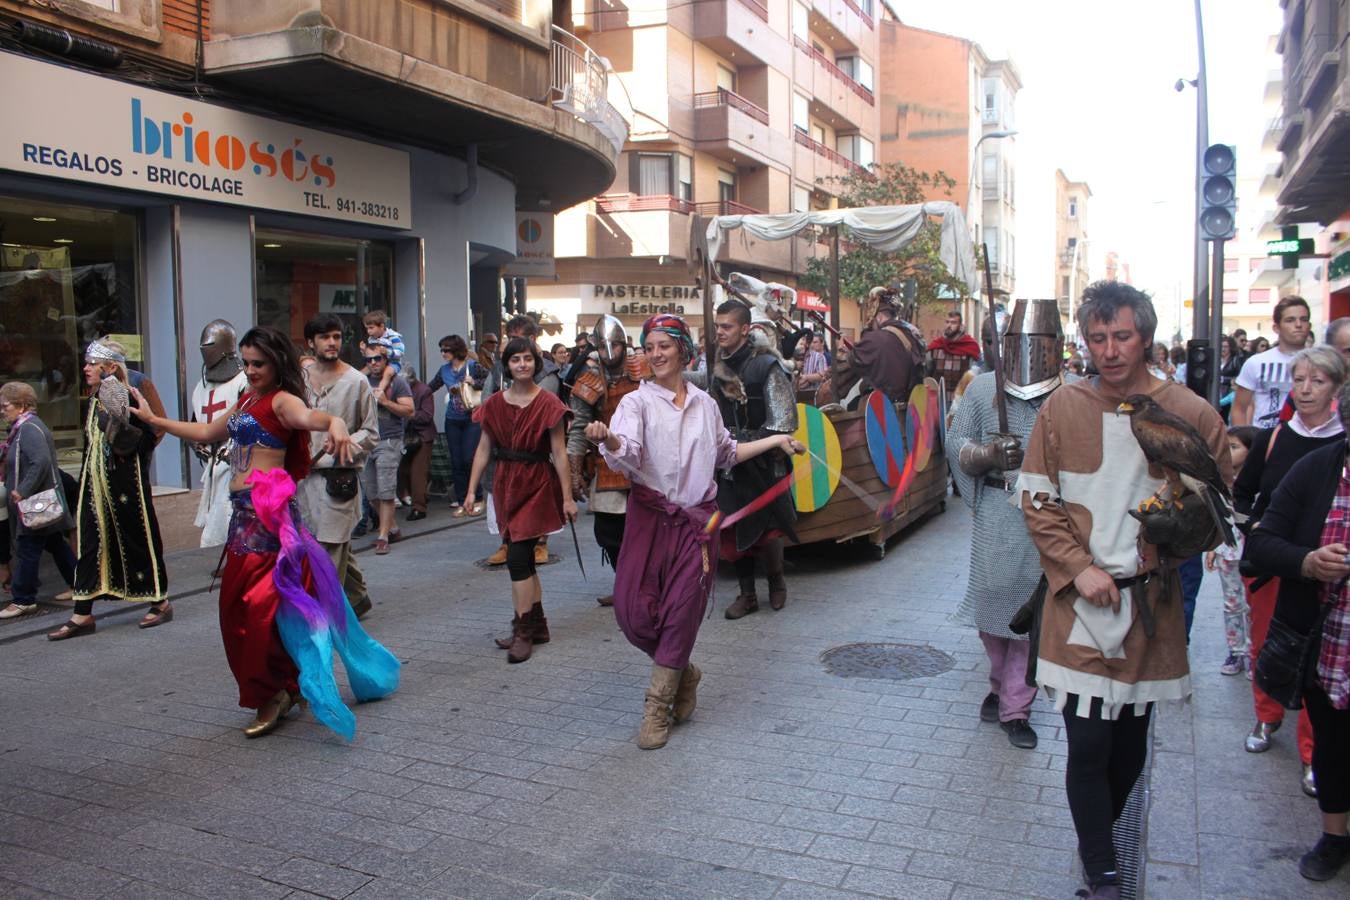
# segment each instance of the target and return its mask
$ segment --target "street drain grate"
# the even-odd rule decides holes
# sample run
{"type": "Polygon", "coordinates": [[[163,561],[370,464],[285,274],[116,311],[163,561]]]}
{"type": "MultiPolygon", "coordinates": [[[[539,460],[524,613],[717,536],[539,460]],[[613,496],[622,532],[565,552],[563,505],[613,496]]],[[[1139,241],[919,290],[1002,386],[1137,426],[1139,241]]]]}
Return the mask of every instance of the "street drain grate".
{"type": "Polygon", "coordinates": [[[832,648],[822,653],[820,659],[829,673],[838,677],[895,680],[904,680],[935,676],[950,670],[955,666],[955,658],[928,645],[873,643],[857,643],[832,648]]]}
{"type": "Polygon", "coordinates": [[[1145,765],[1128,798],[1123,811],[1113,826],[1113,839],[1116,851],[1121,900],[1142,900],[1144,896],[1144,874],[1147,840],[1147,813],[1150,790],[1151,767],[1153,762],[1151,721],[1149,741],[1149,752],[1145,765]]]}

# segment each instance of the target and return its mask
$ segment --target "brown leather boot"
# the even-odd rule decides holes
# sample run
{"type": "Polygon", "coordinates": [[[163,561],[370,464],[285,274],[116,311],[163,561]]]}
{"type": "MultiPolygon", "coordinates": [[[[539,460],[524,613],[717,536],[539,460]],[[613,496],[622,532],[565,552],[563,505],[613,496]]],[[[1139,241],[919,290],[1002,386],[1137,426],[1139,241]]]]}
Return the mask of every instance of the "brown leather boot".
{"type": "Polygon", "coordinates": [[[597,597],[597,603],[602,607],[613,607],[615,600],[614,594],[597,597]]]}
{"type": "Polygon", "coordinates": [[[497,566],[506,564],[508,548],[506,544],[501,544],[490,556],[486,558],[485,564],[489,566],[497,566]]]}
{"type": "Polygon", "coordinates": [[[515,632],[518,626],[527,628],[531,644],[547,644],[550,640],[547,620],[544,615],[541,603],[536,603],[529,612],[521,616],[514,617],[512,621],[512,635],[505,638],[498,638],[494,641],[500,649],[509,649],[513,646],[515,639],[515,632]]]}
{"type": "Polygon", "coordinates": [[[522,623],[514,630],[511,643],[508,649],[508,663],[514,664],[523,662],[529,659],[532,653],[533,644],[530,640],[527,632],[528,626],[522,623]]]}
{"type": "Polygon", "coordinates": [[[668,741],[671,709],[680,681],[682,671],[653,664],[650,684],[645,696],[644,715],[637,737],[637,745],[644,750],[662,748],[668,741]]]}
{"type": "Polygon", "coordinates": [[[760,557],[765,567],[769,590],[769,604],[774,611],[780,610],[785,606],[787,598],[787,591],[784,573],[783,542],[779,540],[775,540],[766,547],[760,557]]]}
{"type": "Polygon", "coordinates": [[[735,620],[758,611],[757,595],[753,591],[749,593],[740,593],[725,611],[725,618],[735,620]]]}
{"type": "Polygon", "coordinates": [[[697,697],[697,688],[701,678],[701,671],[691,661],[682,672],[672,707],[672,724],[679,724],[690,719],[696,707],[697,697]]]}

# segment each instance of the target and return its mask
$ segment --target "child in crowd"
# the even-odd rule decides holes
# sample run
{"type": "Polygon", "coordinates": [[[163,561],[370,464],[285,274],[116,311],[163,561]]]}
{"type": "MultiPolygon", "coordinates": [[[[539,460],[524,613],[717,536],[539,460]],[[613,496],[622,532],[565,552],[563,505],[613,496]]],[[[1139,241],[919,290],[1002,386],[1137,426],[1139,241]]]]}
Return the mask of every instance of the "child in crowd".
{"type": "MultiPolygon", "coordinates": [[[[1220,670],[1223,675],[1234,675],[1246,670],[1248,679],[1253,678],[1249,662],[1249,642],[1250,618],[1243,581],[1239,573],[1239,564],[1243,550],[1243,537],[1239,533],[1236,547],[1222,545],[1204,556],[1207,570],[1218,572],[1222,590],[1224,627],[1229,653],[1220,670]]],[[[1258,430],[1251,426],[1230,426],[1226,433],[1235,475],[1241,468],[1258,430]]]]}
{"type": "MultiPolygon", "coordinates": [[[[376,344],[386,348],[388,361],[376,393],[383,396],[394,376],[400,373],[402,366],[401,362],[406,350],[405,341],[401,334],[388,327],[386,314],[381,309],[364,314],[363,322],[367,335],[367,340],[361,343],[363,355],[369,352],[367,348],[376,344]]],[[[362,372],[368,371],[363,367],[362,372]]]]}

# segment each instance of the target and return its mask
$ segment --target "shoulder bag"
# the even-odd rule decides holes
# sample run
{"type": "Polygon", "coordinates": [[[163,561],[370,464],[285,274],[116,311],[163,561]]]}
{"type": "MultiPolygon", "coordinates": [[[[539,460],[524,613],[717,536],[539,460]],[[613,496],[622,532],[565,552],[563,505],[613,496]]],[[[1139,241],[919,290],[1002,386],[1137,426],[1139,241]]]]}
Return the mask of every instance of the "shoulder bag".
{"type": "Polygon", "coordinates": [[[1254,679],[1258,687],[1287,709],[1296,710],[1302,708],[1306,687],[1315,675],[1315,667],[1320,651],[1323,626],[1332,604],[1322,603],[1314,622],[1306,633],[1279,618],[1273,617],[1254,669],[1254,679]]]}
{"type": "MultiPolygon", "coordinates": [[[[40,530],[60,521],[65,515],[64,502],[61,496],[61,480],[56,471],[54,458],[52,464],[53,487],[18,501],[18,511],[21,522],[27,530],[40,530]]],[[[20,434],[15,437],[15,464],[16,478],[19,462],[18,447],[20,434]]]]}
{"type": "Polygon", "coordinates": [[[457,386],[458,394],[462,403],[466,410],[473,410],[481,406],[483,392],[482,388],[475,388],[466,371],[464,379],[457,386]]]}

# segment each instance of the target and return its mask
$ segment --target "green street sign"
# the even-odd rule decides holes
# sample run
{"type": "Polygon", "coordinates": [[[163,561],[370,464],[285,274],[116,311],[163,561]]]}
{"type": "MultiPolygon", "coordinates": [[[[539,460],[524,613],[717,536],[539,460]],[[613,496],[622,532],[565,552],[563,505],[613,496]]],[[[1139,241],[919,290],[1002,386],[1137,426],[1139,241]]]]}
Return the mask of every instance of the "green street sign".
{"type": "Polygon", "coordinates": [[[1310,238],[1302,239],[1286,239],[1267,241],[1266,246],[1266,252],[1268,256],[1295,256],[1312,254],[1314,250],[1314,241],[1310,238]]]}

